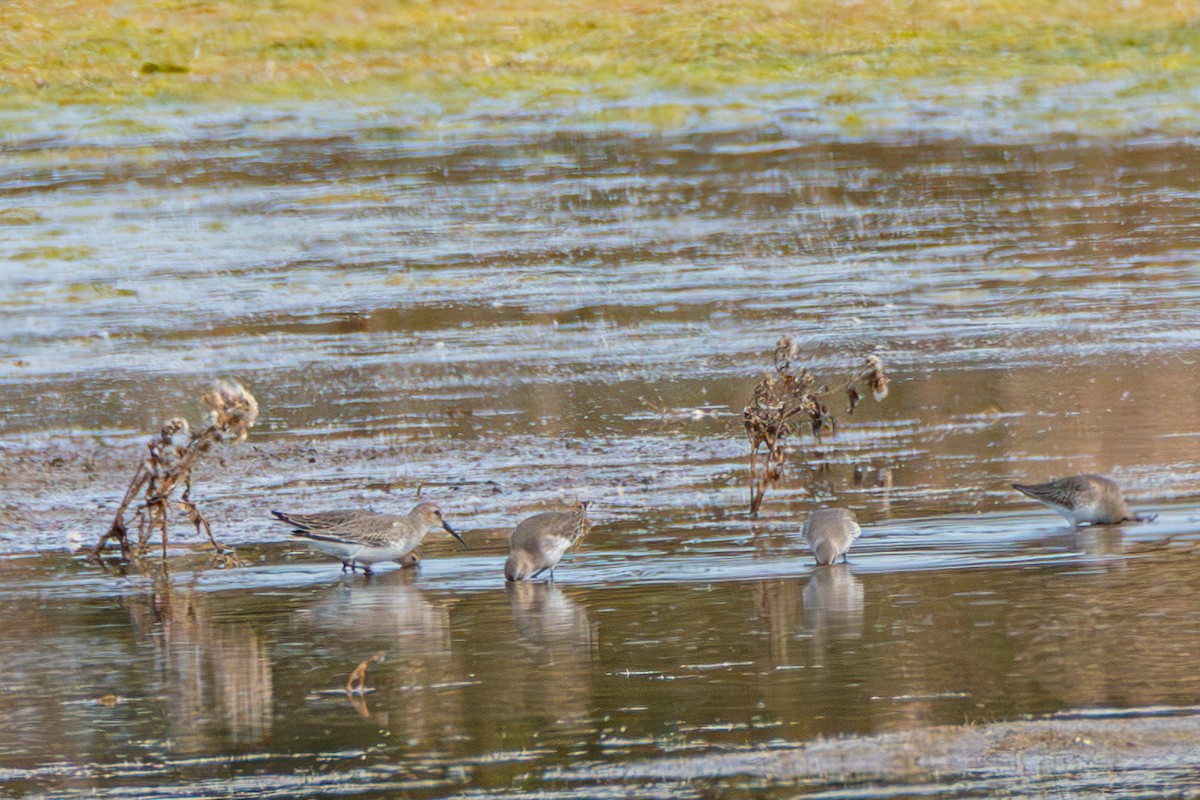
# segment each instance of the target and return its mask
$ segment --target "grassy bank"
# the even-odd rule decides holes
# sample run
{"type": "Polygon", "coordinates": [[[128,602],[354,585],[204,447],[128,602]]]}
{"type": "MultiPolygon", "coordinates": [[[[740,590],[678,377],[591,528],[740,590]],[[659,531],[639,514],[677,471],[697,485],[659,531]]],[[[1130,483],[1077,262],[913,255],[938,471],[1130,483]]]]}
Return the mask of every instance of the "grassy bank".
{"type": "Polygon", "coordinates": [[[1200,32],[1186,4],[1165,0],[1078,0],[1050,4],[1042,0],[687,0],[672,2],[568,0],[441,0],[437,1],[327,0],[123,0],[10,0],[0,6],[0,109],[50,104],[125,102],[150,98],[184,101],[250,102],[305,98],[379,98],[397,92],[428,97],[444,108],[460,108],[480,98],[517,96],[537,101],[587,92],[615,99],[657,89],[706,94],[736,86],[790,84],[824,87],[836,101],[839,88],[863,81],[888,81],[899,87],[930,84],[950,86],[1019,79],[1032,91],[1109,78],[1157,90],[1195,82],[1200,74],[1200,32]]]}

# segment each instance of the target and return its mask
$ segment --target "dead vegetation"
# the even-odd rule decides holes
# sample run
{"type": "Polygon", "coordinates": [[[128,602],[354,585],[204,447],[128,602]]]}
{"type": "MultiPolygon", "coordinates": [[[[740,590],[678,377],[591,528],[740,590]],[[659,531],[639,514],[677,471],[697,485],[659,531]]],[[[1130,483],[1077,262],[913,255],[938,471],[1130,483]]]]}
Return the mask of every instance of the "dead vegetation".
{"type": "Polygon", "coordinates": [[[365,719],[370,717],[371,713],[365,696],[375,690],[366,686],[365,681],[367,670],[371,665],[384,661],[386,656],[385,652],[377,652],[366,660],[359,663],[349,677],[345,690],[348,699],[359,715],[365,719]]]}
{"type": "Polygon", "coordinates": [[[767,489],[775,485],[783,474],[785,440],[808,429],[816,439],[836,432],[837,422],[826,403],[834,394],[843,393],[847,401],[847,414],[853,414],[861,400],[860,383],[870,390],[877,401],[882,401],[889,392],[889,381],[878,356],[868,355],[863,365],[838,387],[824,385],[815,388],[816,378],[806,367],[793,367],[799,348],[788,335],[779,338],[774,354],[775,374],[767,374],[755,387],[752,401],[743,409],[744,426],[751,445],[750,462],[751,493],[750,514],[756,517],[767,489]]]}
{"type": "Polygon", "coordinates": [[[380,662],[385,659],[385,653],[379,652],[374,654],[366,660],[359,663],[357,667],[353,670],[348,680],[346,687],[346,694],[349,696],[362,695],[369,691],[365,685],[365,679],[367,670],[372,664],[380,662]]]}
{"type": "Polygon", "coordinates": [[[145,554],[154,531],[160,532],[162,559],[166,558],[168,543],[168,528],[173,505],[185,511],[199,535],[202,529],[218,554],[227,555],[224,549],[214,538],[209,523],[190,497],[194,470],[202,457],[219,441],[235,443],[245,440],[259,413],[258,405],[253,395],[236,382],[218,381],[200,398],[210,411],[208,424],[200,433],[193,433],[186,419],[174,417],[166,421],[159,432],[148,444],[149,454],[138,465],[108,530],[91,550],[90,558],[98,563],[108,542],[113,539],[119,544],[122,561],[128,562],[145,554]],[[131,505],[140,499],[132,514],[137,533],[136,545],[131,542],[126,517],[131,505]],[[173,494],[181,489],[178,498],[172,499],[173,494]]]}

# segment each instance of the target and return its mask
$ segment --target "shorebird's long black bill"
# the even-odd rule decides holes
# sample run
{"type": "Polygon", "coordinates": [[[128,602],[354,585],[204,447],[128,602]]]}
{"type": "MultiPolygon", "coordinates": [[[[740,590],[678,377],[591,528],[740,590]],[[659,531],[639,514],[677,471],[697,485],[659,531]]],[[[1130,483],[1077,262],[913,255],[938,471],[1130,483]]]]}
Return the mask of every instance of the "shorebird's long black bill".
{"type": "Polygon", "coordinates": [[[442,520],[442,527],[461,543],[464,549],[470,550],[467,544],[459,534],[451,528],[448,523],[442,520]]]}

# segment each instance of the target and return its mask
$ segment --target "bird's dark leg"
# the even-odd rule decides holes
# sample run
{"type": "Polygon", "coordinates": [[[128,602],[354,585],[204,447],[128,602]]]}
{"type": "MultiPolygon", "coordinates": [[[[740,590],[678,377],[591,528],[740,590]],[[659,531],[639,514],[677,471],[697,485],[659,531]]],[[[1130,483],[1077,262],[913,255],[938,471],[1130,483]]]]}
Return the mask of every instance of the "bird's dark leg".
{"type": "Polygon", "coordinates": [[[342,573],[345,573],[349,569],[353,572],[353,567],[350,562],[342,561],[342,573]]]}

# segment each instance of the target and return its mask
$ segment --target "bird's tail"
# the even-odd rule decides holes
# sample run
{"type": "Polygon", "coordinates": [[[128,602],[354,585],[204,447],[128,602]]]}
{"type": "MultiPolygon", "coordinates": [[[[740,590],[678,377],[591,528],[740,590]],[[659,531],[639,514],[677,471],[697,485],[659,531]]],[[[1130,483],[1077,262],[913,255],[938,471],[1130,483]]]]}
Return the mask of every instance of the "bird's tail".
{"type": "Polygon", "coordinates": [[[587,535],[590,529],[591,524],[587,517],[587,510],[591,503],[590,501],[579,501],[574,510],[574,525],[571,542],[573,546],[581,542],[587,535]]]}

